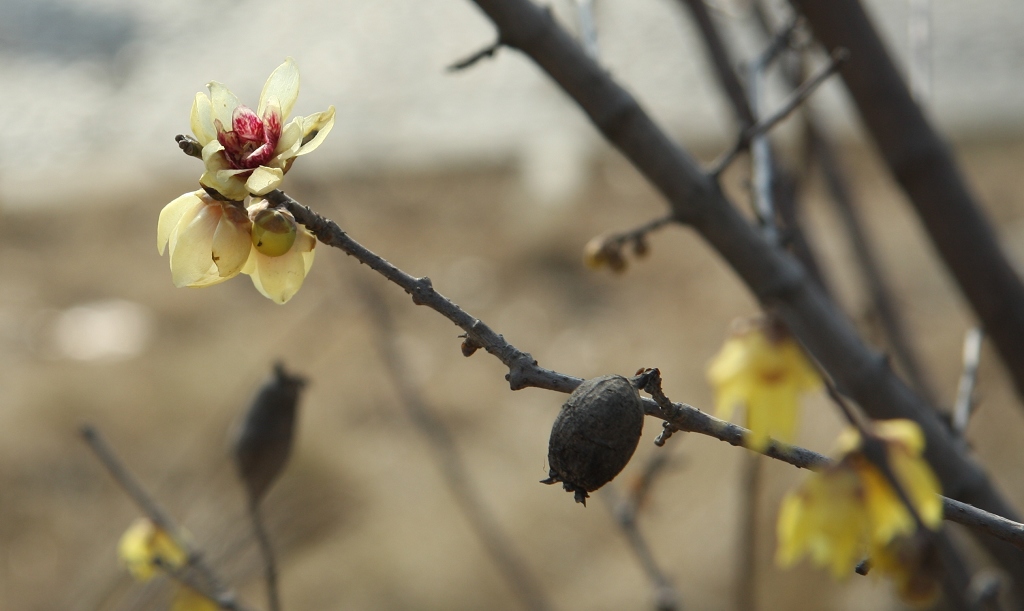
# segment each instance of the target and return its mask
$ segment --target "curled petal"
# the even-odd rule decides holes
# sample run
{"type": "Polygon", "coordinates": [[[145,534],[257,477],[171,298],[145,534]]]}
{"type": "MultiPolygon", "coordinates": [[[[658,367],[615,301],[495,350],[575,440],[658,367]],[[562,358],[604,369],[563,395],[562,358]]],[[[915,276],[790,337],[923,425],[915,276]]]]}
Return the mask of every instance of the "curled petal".
{"type": "Polygon", "coordinates": [[[228,89],[220,83],[214,81],[207,84],[211,94],[210,98],[211,102],[212,115],[214,126],[218,120],[223,127],[232,126],[232,116],[235,109],[240,103],[237,97],[228,89]]]}
{"type": "Polygon", "coordinates": [[[213,121],[212,104],[209,98],[205,93],[197,93],[192,107],[190,121],[192,132],[199,142],[201,146],[205,146],[211,141],[217,139],[217,131],[213,121]]]}
{"type": "Polygon", "coordinates": [[[212,244],[215,231],[223,213],[218,204],[204,206],[186,227],[179,227],[176,233],[176,241],[171,250],[170,261],[173,282],[178,288],[188,286],[203,279],[215,266],[212,256],[212,244]]]}
{"type": "Polygon", "coordinates": [[[284,173],[282,169],[263,166],[258,166],[252,173],[247,180],[245,184],[246,189],[251,193],[255,195],[263,195],[277,188],[281,183],[284,173]]]}
{"type": "Polygon", "coordinates": [[[243,216],[240,222],[232,219],[232,210],[226,209],[218,225],[213,237],[212,248],[212,258],[218,270],[218,275],[225,279],[230,278],[240,273],[250,254],[252,247],[250,235],[250,224],[247,217],[243,216]]]}
{"type": "Polygon", "coordinates": [[[166,205],[162,210],[159,217],[157,243],[159,254],[163,254],[171,234],[185,213],[194,207],[201,206],[203,202],[199,194],[203,192],[191,192],[182,195],[166,205]]]}
{"type": "Polygon", "coordinates": [[[260,96],[257,114],[265,119],[265,113],[271,100],[275,99],[280,107],[281,119],[285,120],[290,114],[299,93],[299,72],[293,59],[289,57],[279,66],[274,70],[266,82],[260,96]]]}
{"type": "Polygon", "coordinates": [[[300,156],[313,151],[320,145],[334,126],[335,118],[335,110],[334,106],[330,106],[326,111],[303,117],[303,142],[299,150],[295,155],[300,156]]]}

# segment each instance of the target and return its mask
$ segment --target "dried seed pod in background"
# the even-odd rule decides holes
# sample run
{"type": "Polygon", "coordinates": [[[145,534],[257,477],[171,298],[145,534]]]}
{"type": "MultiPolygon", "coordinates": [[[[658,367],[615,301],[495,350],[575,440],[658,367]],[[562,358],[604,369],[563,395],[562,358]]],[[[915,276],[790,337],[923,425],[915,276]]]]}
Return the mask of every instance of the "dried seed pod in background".
{"type": "Polygon", "coordinates": [[[287,373],[281,363],[276,363],[271,377],[258,391],[239,429],[233,444],[233,453],[240,477],[247,489],[251,503],[255,504],[261,499],[286,464],[291,450],[299,394],[306,382],[304,378],[287,373]]]}
{"type": "Polygon", "coordinates": [[[589,492],[596,490],[615,477],[625,466],[633,455],[641,436],[644,417],[643,405],[637,390],[626,378],[616,375],[607,375],[585,381],[571,394],[554,422],[549,442],[549,478],[541,482],[549,484],[562,482],[565,490],[574,492],[576,501],[584,504],[589,492]]]}

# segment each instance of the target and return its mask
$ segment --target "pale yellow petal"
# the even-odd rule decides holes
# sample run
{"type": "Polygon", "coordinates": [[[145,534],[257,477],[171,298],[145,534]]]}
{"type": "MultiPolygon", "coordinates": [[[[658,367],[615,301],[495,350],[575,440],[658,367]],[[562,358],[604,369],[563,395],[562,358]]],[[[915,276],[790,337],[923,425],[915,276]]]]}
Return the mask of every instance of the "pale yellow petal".
{"type": "Polygon", "coordinates": [[[139,518],[132,523],[122,536],[118,544],[118,556],[120,561],[137,581],[147,581],[153,577],[160,565],[176,568],[183,566],[187,560],[187,553],[175,542],[173,538],[147,518],[139,518]]]}
{"type": "Polygon", "coordinates": [[[303,260],[305,274],[308,274],[313,264],[315,253],[315,248],[317,241],[314,235],[304,227],[300,225],[294,249],[301,253],[303,260]]]}
{"type": "Polygon", "coordinates": [[[172,232],[184,214],[192,208],[204,204],[196,192],[191,192],[182,195],[166,205],[161,211],[158,222],[158,251],[162,255],[172,232]]]}
{"type": "Polygon", "coordinates": [[[256,259],[255,269],[251,276],[254,286],[265,296],[280,304],[286,303],[299,289],[303,282],[306,270],[302,254],[294,249],[287,254],[277,257],[269,257],[257,252],[252,253],[252,257],[256,259]]]}
{"type": "Polygon", "coordinates": [[[209,97],[205,93],[197,93],[192,107],[190,121],[192,132],[201,145],[205,147],[209,142],[217,139],[217,132],[213,120],[212,104],[209,97]]]}
{"type": "Polygon", "coordinates": [[[263,195],[277,188],[280,184],[283,178],[284,173],[282,169],[278,168],[271,168],[264,166],[258,166],[244,183],[247,191],[255,195],[263,195]]]}
{"type": "Polygon", "coordinates": [[[220,205],[205,205],[192,221],[185,227],[178,229],[175,243],[170,262],[173,282],[178,288],[188,286],[204,278],[215,266],[212,256],[212,247],[213,237],[222,214],[220,205]]]}
{"type": "Polygon", "coordinates": [[[209,83],[212,117],[214,122],[219,121],[225,130],[232,130],[232,116],[235,109],[240,103],[237,97],[226,87],[218,82],[214,81],[209,83]]]}
{"type": "Polygon", "coordinates": [[[937,529],[941,524],[943,517],[943,504],[941,498],[941,484],[928,464],[920,457],[907,455],[901,452],[890,451],[890,460],[892,467],[905,491],[912,501],[919,516],[924,524],[931,529],[937,529]]]}
{"type": "Polygon", "coordinates": [[[335,121],[335,110],[334,106],[330,106],[327,111],[308,116],[303,118],[303,143],[295,156],[301,156],[313,151],[320,145],[333,128],[335,121]]]}
{"type": "Polygon", "coordinates": [[[247,217],[244,217],[245,222],[236,222],[230,218],[230,211],[226,211],[222,217],[213,236],[212,249],[212,258],[217,267],[219,276],[226,279],[235,276],[240,272],[247,260],[252,248],[250,228],[247,217]]]}
{"type": "Polygon", "coordinates": [[[879,420],[874,423],[874,432],[887,441],[900,444],[907,448],[911,454],[918,455],[924,450],[925,439],[920,427],[916,422],[906,419],[879,420]]]}
{"type": "Polygon", "coordinates": [[[294,157],[302,144],[303,135],[301,118],[295,118],[284,127],[276,148],[273,160],[273,164],[277,167],[284,167],[286,161],[294,157]]]}
{"type": "Polygon", "coordinates": [[[286,120],[291,112],[299,93],[299,72],[293,59],[288,57],[285,62],[276,68],[266,82],[260,96],[257,114],[262,118],[271,100],[276,100],[281,110],[281,117],[282,121],[286,120]]]}

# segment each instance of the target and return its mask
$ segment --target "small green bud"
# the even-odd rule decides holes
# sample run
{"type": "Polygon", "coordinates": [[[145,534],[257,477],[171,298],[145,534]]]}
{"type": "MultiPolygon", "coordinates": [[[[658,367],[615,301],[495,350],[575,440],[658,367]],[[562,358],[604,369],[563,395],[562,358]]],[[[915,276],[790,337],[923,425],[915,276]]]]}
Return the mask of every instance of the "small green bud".
{"type": "Polygon", "coordinates": [[[259,211],[253,220],[252,233],[252,243],[259,252],[267,256],[276,257],[286,254],[292,247],[296,239],[297,227],[294,218],[287,212],[273,208],[269,208],[259,211]]]}

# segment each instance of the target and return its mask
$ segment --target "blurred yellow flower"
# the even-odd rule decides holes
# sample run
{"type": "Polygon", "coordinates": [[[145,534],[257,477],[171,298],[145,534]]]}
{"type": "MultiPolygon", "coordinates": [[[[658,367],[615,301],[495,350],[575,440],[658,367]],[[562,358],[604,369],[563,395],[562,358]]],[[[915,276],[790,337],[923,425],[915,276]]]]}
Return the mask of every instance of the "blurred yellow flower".
{"type": "Polygon", "coordinates": [[[292,215],[286,210],[271,207],[266,200],[255,200],[248,210],[253,223],[252,238],[252,252],[242,272],[250,276],[255,287],[265,296],[280,304],[286,303],[300,288],[313,263],[316,239],[305,227],[297,223],[292,215]]]}
{"type": "Polygon", "coordinates": [[[251,243],[251,223],[244,209],[236,204],[217,201],[203,190],[184,194],[166,205],[160,213],[158,225],[158,251],[163,254],[165,247],[169,250],[173,284],[178,287],[199,287],[217,284],[237,275],[250,257],[251,243]]]}
{"type": "MultiPolygon", "coordinates": [[[[861,559],[870,558],[876,572],[891,576],[906,594],[920,600],[924,591],[919,563],[910,563],[915,558],[906,542],[913,538],[916,530],[915,521],[883,474],[862,453],[860,435],[852,427],[841,434],[838,444],[843,454],[836,464],[821,472],[810,475],[802,486],[784,497],[777,525],[778,546],[776,561],[783,566],[790,566],[808,554],[814,564],[830,568],[835,578],[847,577],[861,559]]],[[[907,419],[875,422],[872,432],[884,442],[889,465],[924,525],[934,531],[941,523],[943,510],[938,480],[922,457],[924,438],[917,424],[907,419]]]]}
{"type": "Polygon", "coordinates": [[[201,92],[196,95],[191,113],[191,129],[201,147],[206,170],[200,179],[201,184],[218,192],[227,199],[240,201],[250,194],[263,195],[277,188],[296,157],[309,153],[319,146],[334,125],[335,110],[332,105],[328,110],[304,117],[297,117],[285,125],[299,94],[299,75],[295,61],[288,57],[284,63],[273,71],[263,88],[256,112],[241,104],[235,95],[222,84],[215,82],[208,83],[210,95],[201,92]]]}
{"type": "Polygon", "coordinates": [[[170,535],[147,518],[139,518],[132,523],[122,536],[118,545],[118,555],[121,563],[137,581],[147,581],[153,577],[161,565],[175,569],[183,567],[187,561],[187,554],[174,540],[170,535]]]}
{"type": "Polygon", "coordinates": [[[771,323],[762,319],[743,321],[713,359],[707,371],[707,378],[716,391],[716,414],[726,420],[731,418],[736,407],[741,406],[746,408],[747,426],[751,432],[745,441],[748,447],[759,451],[768,445],[769,437],[790,443],[795,435],[801,394],[818,388],[821,384],[820,378],[796,343],[781,332],[770,328],[771,323]]]}
{"type": "Polygon", "coordinates": [[[178,590],[171,606],[171,611],[218,611],[221,607],[210,599],[190,588],[183,587],[178,590]]]}

